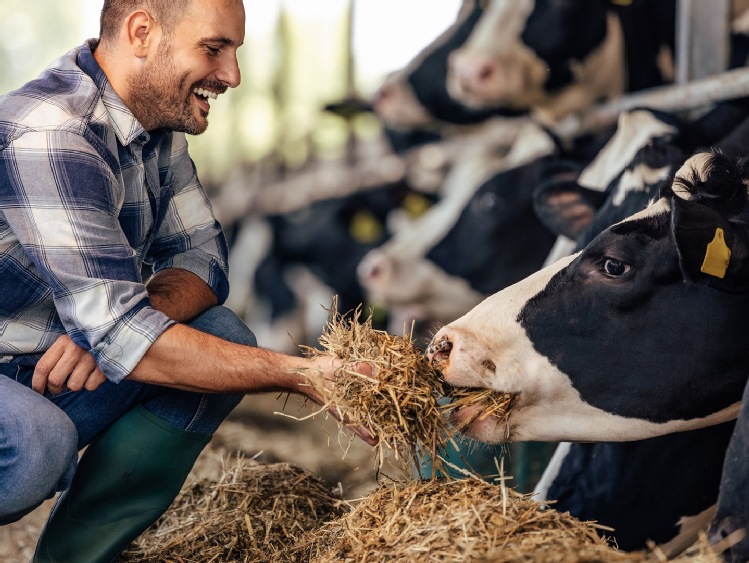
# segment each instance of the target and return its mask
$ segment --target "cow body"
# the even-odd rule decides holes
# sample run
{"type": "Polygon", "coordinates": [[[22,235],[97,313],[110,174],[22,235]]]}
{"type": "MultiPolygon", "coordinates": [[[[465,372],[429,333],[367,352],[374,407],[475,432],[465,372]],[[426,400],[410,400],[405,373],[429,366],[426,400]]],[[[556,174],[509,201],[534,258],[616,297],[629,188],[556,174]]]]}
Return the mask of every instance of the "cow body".
{"type": "Polygon", "coordinates": [[[604,535],[615,538],[617,547],[626,551],[642,550],[650,540],[660,545],[663,551],[671,555],[690,545],[694,538],[687,536],[685,546],[679,536],[687,533],[682,527],[685,522],[699,518],[699,531],[705,531],[712,517],[721,479],[722,463],[734,426],[734,421],[706,428],[629,442],[564,443],[560,447],[569,449],[549,486],[537,500],[554,500],[553,507],[561,512],[568,512],[583,521],[596,521],[614,530],[604,535]]]}
{"type": "MultiPolygon", "coordinates": [[[[580,254],[566,258],[492,297],[435,335],[428,355],[443,366],[445,378],[451,384],[491,388],[518,393],[518,400],[506,424],[488,418],[470,424],[466,433],[482,441],[494,442],[504,439],[596,441],[636,440],[719,424],[735,418],[746,381],[748,361],[743,325],[749,302],[743,264],[748,246],[741,224],[747,215],[745,170],[720,156],[703,154],[693,158],[679,176],[688,177],[695,168],[698,180],[689,192],[678,186],[645,210],[599,234],[580,254]],[[732,255],[728,271],[701,266],[717,228],[722,228],[732,255]]],[[[472,413],[463,411],[458,420],[472,413]]]]}
{"type": "Polygon", "coordinates": [[[724,555],[725,560],[735,563],[742,563],[749,560],[749,494],[749,459],[747,458],[749,450],[749,384],[744,393],[741,412],[727,450],[724,463],[716,514],[709,531],[709,537],[712,543],[738,534],[744,538],[736,545],[732,545],[724,555]]]}

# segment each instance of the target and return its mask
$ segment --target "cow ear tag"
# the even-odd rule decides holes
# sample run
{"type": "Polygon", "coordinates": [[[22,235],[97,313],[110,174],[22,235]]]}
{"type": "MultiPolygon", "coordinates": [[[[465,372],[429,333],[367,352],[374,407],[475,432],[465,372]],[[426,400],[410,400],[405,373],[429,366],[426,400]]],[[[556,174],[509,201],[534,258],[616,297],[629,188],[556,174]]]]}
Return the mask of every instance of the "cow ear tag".
{"type": "Polygon", "coordinates": [[[722,228],[716,228],[714,239],[707,245],[705,256],[700,271],[706,274],[720,278],[724,278],[730,262],[731,252],[724,239],[724,232],[722,228]]]}

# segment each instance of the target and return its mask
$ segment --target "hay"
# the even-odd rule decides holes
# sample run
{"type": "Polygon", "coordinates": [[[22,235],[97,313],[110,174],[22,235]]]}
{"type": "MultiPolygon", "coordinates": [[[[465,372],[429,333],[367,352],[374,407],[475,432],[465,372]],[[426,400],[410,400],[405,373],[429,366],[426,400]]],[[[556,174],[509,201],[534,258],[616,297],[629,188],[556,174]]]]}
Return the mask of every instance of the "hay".
{"type": "Polygon", "coordinates": [[[130,563],[161,562],[189,562],[268,561],[279,551],[286,548],[306,532],[320,527],[323,523],[347,512],[349,508],[319,477],[305,470],[288,463],[265,465],[237,458],[233,466],[229,467],[218,481],[203,479],[183,489],[171,507],[158,522],[137,539],[120,557],[117,561],[130,563]]]}
{"type": "Polygon", "coordinates": [[[481,409],[476,411],[473,417],[464,420],[455,430],[459,431],[463,429],[476,419],[483,420],[491,416],[506,422],[511,410],[514,405],[518,395],[509,393],[498,392],[489,389],[459,388],[445,385],[445,396],[451,399],[450,403],[443,404],[440,409],[443,415],[447,415],[452,412],[465,407],[480,405],[481,409]]]}
{"type": "Polygon", "coordinates": [[[461,480],[433,480],[384,485],[360,502],[352,512],[324,525],[320,530],[306,534],[290,549],[278,553],[274,561],[280,563],[307,561],[316,563],[386,561],[430,562],[455,563],[461,562],[576,561],[625,561],[625,554],[610,547],[598,533],[594,524],[581,522],[565,513],[549,509],[511,489],[475,478],[461,480]]]}
{"type": "Polygon", "coordinates": [[[542,563],[617,562],[640,563],[723,563],[719,551],[709,545],[705,536],[678,557],[669,560],[657,547],[637,552],[623,552],[611,546],[606,535],[611,529],[589,522],[583,522],[566,513],[559,512],[509,488],[476,478],[462,480],[428,480],[384,485],[361,501],[353,511],[323,525],[320,530],[306,533],[292,546],[275,554],[272,563],[364,563],[372,561],[414,563],[508,563],[525,562],[542,563]]]}
{"type": "Polygon", "coordinates": [[[546,507],[500,484],[492,484],[480,479],[416,481],[386,484],[358,502],[353,510],[314,475],[287,463],[263,465],[239,459],[218,478],[204,479],[185,487],[166,514],[119,557],[119,563],[171,562],[190,563],[268,562],[277,563],[343,563],[386,562],[423,563],[588,562],[658,563],[668,561],[687,563],[721,563],[722,559],[703,539],[678,558],[669,560],[655,548],[649,552],[624,553],[610,547],[598,532],[608,530],[546,507]]]}
{"type": "Polygon", "coordinates": [[[409,333],[401,338],[373,328],[371,315],[361,322],[361,307],[347,317],[337,313],[334,301],[326,326],[319,339],[322,350],[306,347],[301,347],[309,357],[330,353],[343,361],[337,373],[333,390],[321,389],[318,378],[308,378],[326,398],[325,410],[334,406],[343,419],[370,428],[381,440],[376,447],[379,468],[386,458],[386,448],[394,452],[396,460],[404,461],[408,464],[418,464],[419,458],[428,457],[435,461],[433,472],[440,470],[447,443],[459,429],[448,424],[446,415],[458,408],[478,404],[483,406],[479,416],[494,416],[505,419],[514,400],[514,396],[496,391],[455,388],[445,385],[440,373],[414,344],[409,333]],[[372,377],[362,375],[356,368],[361,362],[376,366],[376,374],[372,377]],[[445,396],[449,399],[448,403],[440,402],[445,396]]]}

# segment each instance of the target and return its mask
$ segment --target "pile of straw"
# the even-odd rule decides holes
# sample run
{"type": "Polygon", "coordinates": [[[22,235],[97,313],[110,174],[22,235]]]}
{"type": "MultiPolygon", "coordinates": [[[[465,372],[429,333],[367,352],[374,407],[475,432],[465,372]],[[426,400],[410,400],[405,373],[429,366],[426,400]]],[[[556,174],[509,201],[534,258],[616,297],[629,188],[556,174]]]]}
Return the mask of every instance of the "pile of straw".
{"type": "Polygon", "coordinates": [[[595,524],[581,522],[568,514],[545,508],[533,500],[510,489],[475,478],[461,480],[433,480],[384,485],[361,501],[352,512],[324,525],[320,530],[306,534],[291,548],[278,554],[274,561],[281,563],[307,561],[314,563],[392,561],[456,563],[460,562],[579,561],[621,561],[626,559],[625,554],[613,548],[597,533],[595,524]]]}
{"type": "MultiPolygon", "coordinates": [[[[395,453],[395,458],[414,464],[425,454],[435,461],[435,473],[439,468],[448,442],[458,429],[449,426],[446,415],[457,408],[477,404],[485,406],[480,416],[507,417],[514,399],[512,395],[485,390],[450,388],[444,384],[440,373],[414,344],[409,334],[400,337],[372,328],[372,316],[361,322],[361,308],[346,318],[337,312],[334,303],[327,324],[319,339],[321,349],[302,347],[308,356],[331,354],[342,360],[342,367],[338,370],[333,391],[317,388],[328,399],[323,408],[334,407],[345,420],[368,427],[379,437],[377,456],[381,467],[385,459],[386,447],[395,453]],[[363,363],[374,365],[376,373],[371,377],[361,374],[356,367],[363,363]],[[451,402],[441,401],[447,396],[451,402]]],[[[310,378],[311,383],[318,384],[316,379],[310,378]]]]}
{"type": "Polygon", "coordinates": [[[677,559],[668,559],[656,550],[626,554],[611,547],[597,534],[598,527],[541,505],[507,487],[472,478],[461,480],[430,480],[386,484],[360,501],[353,511],[317,477],[286,463],[265,466],[239,459],[216,480],[203,480],[184,488],[167,513],[120,556],[119,563],[180,562],[362,563],[367,562],[441,563],[572,562],[604,562],[659,563],[667,560],[683,563],[722,563],[722,559],[703,539],[677,559]]]}
{"type": "Polygon", "coordinates": [[[318,476],[288,463],[265,465],[237,458],[235,464],[227,469],[217,481],[203,479],[183,489],[171,507],[158,522],[137,539],[120,557],[119,562],[138,563],[161,561],[189,562],[270,561],[280,551],[286,548],[308,531],[316,530],[324,523],[347,512],[350,508],[318,476]]]}
{"type": "Polygon", "coordinates": [[[353,511],[323,525],[320,530],[307,533],[288,549],[276,553],[272,563],[366,563],[371,561],[413,563],[569,563],[592,562],[662,563],[668,561],[676,563],[723,563],[719,552],[727,546],[710,546],[703,534],[695,544],[675,558],[669,558],[655,546],[636,552],[622,552],[611,545],[605,535],[610,529],[591,522],[583,522],[566,513],[559,512],[511,489],[476,478],[462,480],[428,480],[384,485],[361,501],[353,511]]]}

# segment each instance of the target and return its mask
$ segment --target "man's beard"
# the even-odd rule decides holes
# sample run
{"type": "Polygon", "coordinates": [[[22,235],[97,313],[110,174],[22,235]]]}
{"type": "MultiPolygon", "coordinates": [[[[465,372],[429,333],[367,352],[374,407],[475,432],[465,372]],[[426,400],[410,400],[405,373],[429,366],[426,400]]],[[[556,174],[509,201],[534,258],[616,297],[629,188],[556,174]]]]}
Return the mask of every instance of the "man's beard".
{"type": "Polygon", "coordinates": [[[128,90],[130,94],[130,109],[135,116],[148,131],[160,128],[195,135],[202,133],[207,127],[207,120],[198,120],[193,113],[192,95],[193,86],[187,87],[185,74],[179,77],[173,63],[171,46],[167,43],[160,46],[155,61],[149,64],[140,72],[132,74],[128,77],[128,90]]]}

